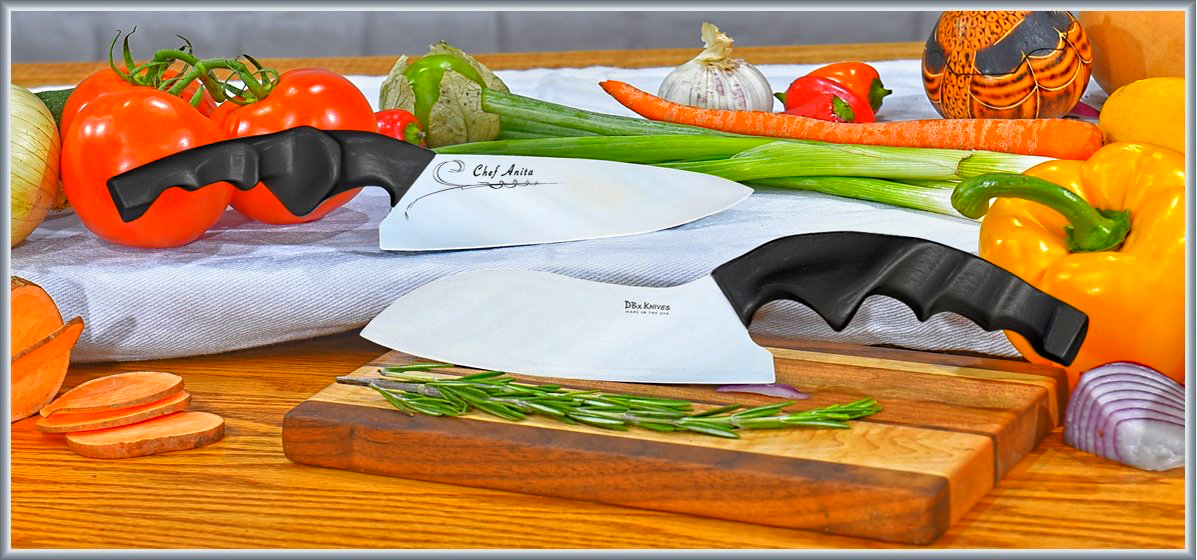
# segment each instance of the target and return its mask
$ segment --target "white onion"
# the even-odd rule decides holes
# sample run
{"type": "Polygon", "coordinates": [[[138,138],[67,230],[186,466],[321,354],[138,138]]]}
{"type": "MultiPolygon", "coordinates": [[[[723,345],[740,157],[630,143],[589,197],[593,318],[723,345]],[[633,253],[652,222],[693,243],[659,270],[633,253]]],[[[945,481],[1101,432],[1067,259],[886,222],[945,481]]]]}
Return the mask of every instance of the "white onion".
{"type": "Polygon", "coordinates": [[[56,205],[60,188],[59,181],[60,138],[56,123],[50,111],[40,99],[26,89],[15,84],[10,87],[10,131],[11,245],[15,246],[22,241],[43,221],[50,209],[56,205]]]}
{"type": "Polygon", "coordinates": [[[771,87],[762,73],[744,60],[731,58],[732,40],[711,23],[703,23],[702,36],[705,48],[698,56],[676,68],[666,77],[658,91],[658,96],[677,103],[704,108],[733,110],[772,111],[774,99],[771,87]]]}
{"type": "Polygon", "coordinates": [[[1152,369],[1136,364],[1120,362],[1097,367],[1083,374],[1074,390],[1065,414],[1064,436],[1066,443],[1074,448],[1145,470],[1167,470],[1184,465],[1185,445],[1184,390],[1175,381],[1152,369]]]}

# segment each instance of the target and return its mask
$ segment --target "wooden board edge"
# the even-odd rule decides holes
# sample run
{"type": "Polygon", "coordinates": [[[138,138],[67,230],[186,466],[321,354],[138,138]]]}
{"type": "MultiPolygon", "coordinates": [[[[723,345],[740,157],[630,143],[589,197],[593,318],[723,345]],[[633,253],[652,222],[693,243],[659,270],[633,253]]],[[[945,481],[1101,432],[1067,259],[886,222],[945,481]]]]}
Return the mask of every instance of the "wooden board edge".
{"type": "Polygon", "coordinates": [[[952,522],[984,495],[982,491],[964,511],[956,511],[946,477],[755,454],[625,438],[594,438],[594,434],[544,430],[513,423],[488,423],[486,437],[479,436],[472,421],[454,418],[408,417],[395,411],[328,402],[305,401],[288,412],[283,421],[283,444],[285,456],[296,463],[450,484],[464,485],[684,514],[912,544],[929,544],[945,532],[952,522]],[[834,512],[815,506],[810,493],[835,488],[857,497],[862,504],[834,512]],[[550,479],[543,476],[544,462],[550,462],[563,473],[550,479]],[[520,473],[525,455],[538,457],[529,467],[542,470],[520,473]],[[899,488],[899,494],[878,502],[879,490],[899,488]],[[878,507],[904,515],[888,516],[869,514],[878,507]],[[646,460],[645,446],[653,446],[655,458],[646,460]],[[745,500],[759,505],[757,509],[742,507],[745,500]]]}

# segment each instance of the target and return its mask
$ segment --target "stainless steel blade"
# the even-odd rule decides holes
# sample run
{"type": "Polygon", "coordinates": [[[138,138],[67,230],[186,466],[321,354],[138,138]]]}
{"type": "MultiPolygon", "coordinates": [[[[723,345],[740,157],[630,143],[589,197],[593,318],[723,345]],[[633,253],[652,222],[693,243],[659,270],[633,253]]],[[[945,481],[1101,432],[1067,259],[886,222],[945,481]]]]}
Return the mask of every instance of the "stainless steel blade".
{"type": "Polygon", "coordinates": [[[437,155],[380,225],[380,247],[385,250],[420,251],[482,248],[570,241],[644,233],[677,226],[725,210],[747,197],[753,190],[736,182],[699,173],[609,161],[515,156],[437,155]]]}
{"type": "Polygon", "coordinates": [[[487,270],[460,274],[433,281],[401,297],[370,322],[361,333],[367,340],[420,357],[465,366],[542,376],[650,383],[771,383],[774,379],[773,354],[753,343],[729,302],[710,276],[673,288],[634,287],[588,281],[543,272],[514,270],[487,270]]]}

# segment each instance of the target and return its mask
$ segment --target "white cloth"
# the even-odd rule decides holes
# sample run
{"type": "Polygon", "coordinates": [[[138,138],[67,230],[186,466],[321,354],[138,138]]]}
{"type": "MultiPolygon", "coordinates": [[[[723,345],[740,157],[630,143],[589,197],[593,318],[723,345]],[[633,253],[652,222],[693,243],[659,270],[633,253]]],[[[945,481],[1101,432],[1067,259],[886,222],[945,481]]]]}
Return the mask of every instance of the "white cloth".
{"type": "MultiPolygon", "coordinates": [[[[377,225],[389,210],[388,197],[379,189],[366,189],[348,205],[313,223],[290,226],[255,224],[230,209],[202,239],[183,247],[161,250],[135,249],[103,243],[84,228],[74,214],[54,215],[12,252],[12,272],[44,286],[67,316],[82,315],[87,326],[71,357],[77,361],[136,360],[214,353],[358,329],[395,299],[430,280],[464,271],[489,268],[520,268],[548,271],[591,280],[645,286],[673,286],[701,277],[720,264],[774,238],[797,233],[839,230],[857,230],[922,237],[975,253],[979,229],[975,222],[811,193],[761,190],[730,210],[677,228],[644,235],[534,246],[422,254],[382,252],[378,247],[377,225]]],[[[942,314],[920,324],[907,307],[887,297],[871,297],[845,331],[836,334],[811,310],[788,301],[771,304],[758,313],[752,331],[793,337],[938,350],[966,350],[1005,356],[1017,355],[1001,333],[987,333],[955,314],[942,314]]],[[[630,115],[596,85],[602,79],[619,79],[653,92],[670,69],[589,68],[497,72],[513,92],[596,111],[630,115]]],[[[887,98],[880,116],[887,121],[937,116],[923,95],[917,60],[877,62],[883,81],[896,92],[887,98]]],[[[760,66],[777,91],[814,67],[807,65],[760,66]]],[[[382,77],[356,76],[350,78],[375,102],[382,77]]]]}

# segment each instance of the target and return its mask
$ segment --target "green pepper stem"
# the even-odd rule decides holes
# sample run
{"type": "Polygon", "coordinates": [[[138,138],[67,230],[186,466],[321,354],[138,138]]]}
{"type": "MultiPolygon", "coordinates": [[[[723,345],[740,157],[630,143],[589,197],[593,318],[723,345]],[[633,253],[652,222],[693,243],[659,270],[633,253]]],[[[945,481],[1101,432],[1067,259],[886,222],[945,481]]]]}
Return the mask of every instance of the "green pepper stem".
{"type": "Polygon", "coordinates": [[[1024,199],[1044,205],[1063,215],[1071,224],[1065,228],[1069,249],[1075,252],[1094,252],[1118,249],[1130,231],[1129,211],[1123,210],[1097,210],[1081,197],[1071,191],[1051,182],[1033,176],[1007,173],[989,173],[964,180],[955,187],[951,197],[952,206],[964,216],[976,219],[987,213],[991,199],[1003,197],[1024,199]]]}

